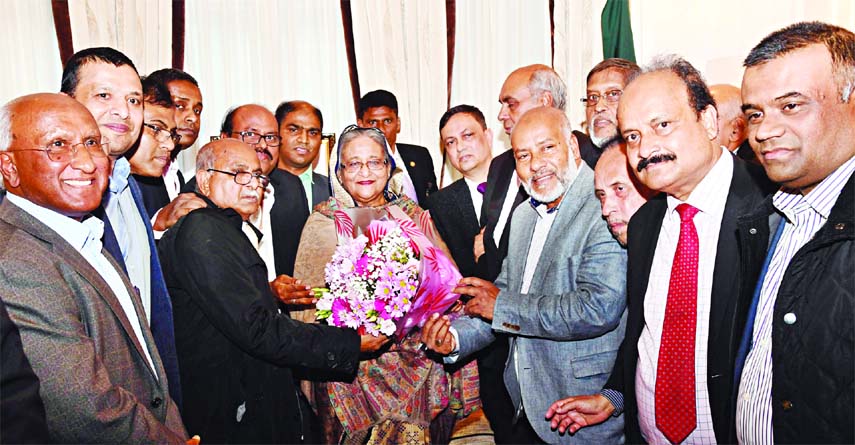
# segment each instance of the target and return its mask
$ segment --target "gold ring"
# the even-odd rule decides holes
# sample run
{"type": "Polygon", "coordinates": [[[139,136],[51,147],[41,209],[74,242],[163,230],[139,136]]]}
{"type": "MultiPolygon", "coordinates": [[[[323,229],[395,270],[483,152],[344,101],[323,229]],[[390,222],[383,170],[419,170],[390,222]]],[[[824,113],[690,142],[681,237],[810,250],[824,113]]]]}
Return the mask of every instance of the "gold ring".
{"type": "Polygon", "coordinates": [[[441,346],[443,342],[443,340],[441,339],[437,339],[436,338],[435,343],[437,346],[441,346]]]}

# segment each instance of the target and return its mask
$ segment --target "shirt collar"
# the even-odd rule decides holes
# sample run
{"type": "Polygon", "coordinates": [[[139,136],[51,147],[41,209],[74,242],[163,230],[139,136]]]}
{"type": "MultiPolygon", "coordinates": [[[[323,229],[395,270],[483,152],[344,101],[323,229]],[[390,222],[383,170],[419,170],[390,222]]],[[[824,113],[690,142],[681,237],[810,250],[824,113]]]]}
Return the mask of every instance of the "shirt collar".
{"type": "Polygon", "coordinates": [[[670,195],[667,196],[668,213],[676,212],[676,207],[684,202],[696,208],[701,212],[707,214],[723,214],[733,174],[733,156],[723,147],[719,147],[722,152],[715,164],[694,189],[686,200],[682,201],[670,195]]]}
{"type": "Polygon", "coordinates": [[[824,219],[828,218],[833,207],[844,186],[855,171],[855,157],[852,157],[836,169],[824,179],[812,190],[807,195],[782,189],[775,193],[773,197],[773,205],[787,217],[793,223],[795,215],[811,209],[824,219]]]}
{"type": "Polygon", "coordinates": [[[312,168],[307,168],[304,172],[297,176],[305,183],[308,183],[313,184],[313,172],[312,168]]]}
{"type": "Polygon", "coordinates": [[[109,192],[116,194],[121,193],[128,185],[128,178],[130,174],[130,165],[128,159],[121,157],[115,161],[109,183],[109,192]]]}
{"type": "Polygon", "coordinates": [[[38,205],[25,198],[9,193],[5,198],[27,213],[39,220],[57,233],[71,245],[76,251],[81,251],[92,243],[96,243],[99,251],[104,226],[102,221],[93,216],[87,217],[83,223],[57,212],[38,205]]]}

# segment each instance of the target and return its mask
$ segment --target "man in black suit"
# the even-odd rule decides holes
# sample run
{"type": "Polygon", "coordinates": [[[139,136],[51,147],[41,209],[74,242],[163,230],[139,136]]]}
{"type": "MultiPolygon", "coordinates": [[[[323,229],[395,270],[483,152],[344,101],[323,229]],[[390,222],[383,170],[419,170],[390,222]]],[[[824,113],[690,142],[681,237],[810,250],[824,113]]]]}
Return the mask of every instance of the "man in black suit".
{"type": "Polygon", "coordinates": [[[319,153],[321,145],[323,122],[323,116],[320,110],[308,102],[302,101],[288,101],[280,104],[274,113],[278,124],[280,139],[278,168],[288,172],[300,179],[307,199],[306,203],[309,213],[318,204],[327,200],[330,196],[330,183],[328,177],[314,172],[312,167],[319,153]]]}
{"type": "Polygon", "coordinates": [[[404,165],[404,192],[424,209],[429,208],[428,196],[437,191],[437,183],[432,159],[429,152],[425,147],[407,144],[397,143],[397,136],[401,129],[401,123],[398,114],[398,103],[394,94],[385,90],[375,90],[364,95],[359,101],[357,122],[360,127],[374,127],[379,129],[384,133],[397,166],[404,165]]]}
{"type": "Polygon", "coordinates": [[[255,248],[259,235],[247,221],[257,211],[268,180],[252,147],[234,139],[223,139],[206,144],[197,156],[197,190],[208,207],[191,212],[164,234],[158,246],[175,311],[177,348],[181,363],[181,374],[185,381],[183,418],[212,443],[315,443],[301,424],[307,413],[301,411],[290,367],[334,372],[344,378],[352,377],[357,369],[360,350],[376,350],[384,341],[372,336],[361,337],[353,330],[297,322],[278,309],[277,301],[267,277],[267,268],[255,248]]]}
{"type": "Polygon", "coordinates": [[[610,378],[600,394],[567,398],[554,403],[546,414],[560,430],[574,432],[584,426],[596,424],[621,411],[625,412],[626,443],[735,442],[733,383],[734,361],[752,292],[761,263],[746,264],[741,257],[737,241],[736,218],[760,203],[771,187],[761,181],[765,176],[716,144],[717,115],[713,99],[699,72],[683,59],[672,57],[657,60],[626,88],[618,112],[621,134],[626,141],[629,165],[644,185],[661,193],[642,206],[630,221],[628,232],[628,314],[626,335],[610,378]],[[681,260],[694,255],[695,260],[681,260]]]}

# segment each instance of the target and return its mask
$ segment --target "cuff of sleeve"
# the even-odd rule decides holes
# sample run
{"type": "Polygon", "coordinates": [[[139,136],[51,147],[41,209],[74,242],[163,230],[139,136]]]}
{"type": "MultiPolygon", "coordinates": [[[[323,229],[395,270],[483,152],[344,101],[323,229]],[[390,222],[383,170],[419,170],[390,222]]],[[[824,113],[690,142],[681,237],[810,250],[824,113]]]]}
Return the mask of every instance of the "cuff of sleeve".
{"type": "Polygon", "coordinates": [[[459,352],[460,354],[459,345],[460,345],[458,331],[452,326],[450,326],[449,329],[454,341],[454,348],[449,355],[443,358],[444,363],[449,364],[453,364],[457,362],[459,358],[459,352]]]}
{"type": "Polygon", "coordinates": [[[607,399],[608,399],[615,409],[611,416],[616,417],[623,413],[624,407],[624,401],[623,394],[618,391],[610,389],[602,389],[599,393],[607,399]]]}
{"type": "Polygon", "coordinates": [[[162,209],[160,209],[153,215],[150,221],[152,228],[153,235],[155,240],[160,240],[163,235],[166,231],[162,231],[154,230],[153,228],[157,219],[158,216],[162,209]]]}

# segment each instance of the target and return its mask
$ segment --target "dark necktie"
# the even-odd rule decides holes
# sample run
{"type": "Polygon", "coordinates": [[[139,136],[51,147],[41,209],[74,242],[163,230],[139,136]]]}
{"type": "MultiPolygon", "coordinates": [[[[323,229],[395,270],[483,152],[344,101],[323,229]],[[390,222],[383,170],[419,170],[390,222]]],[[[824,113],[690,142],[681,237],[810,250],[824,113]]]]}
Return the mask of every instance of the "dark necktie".
{"type": "Polygon", "coordinates": [[[655,388],[655,415],[657,427],[669,441],[675,444],[682,442],[696,427],[695,378],[695,350],[697,315],[698,263],[699,241],[693,218],[699,210],[687,204],[679,204],[676,209],[680,216],[681,222],[679,239],[671,270],[664,321],[659,352],[655,388]]]}

